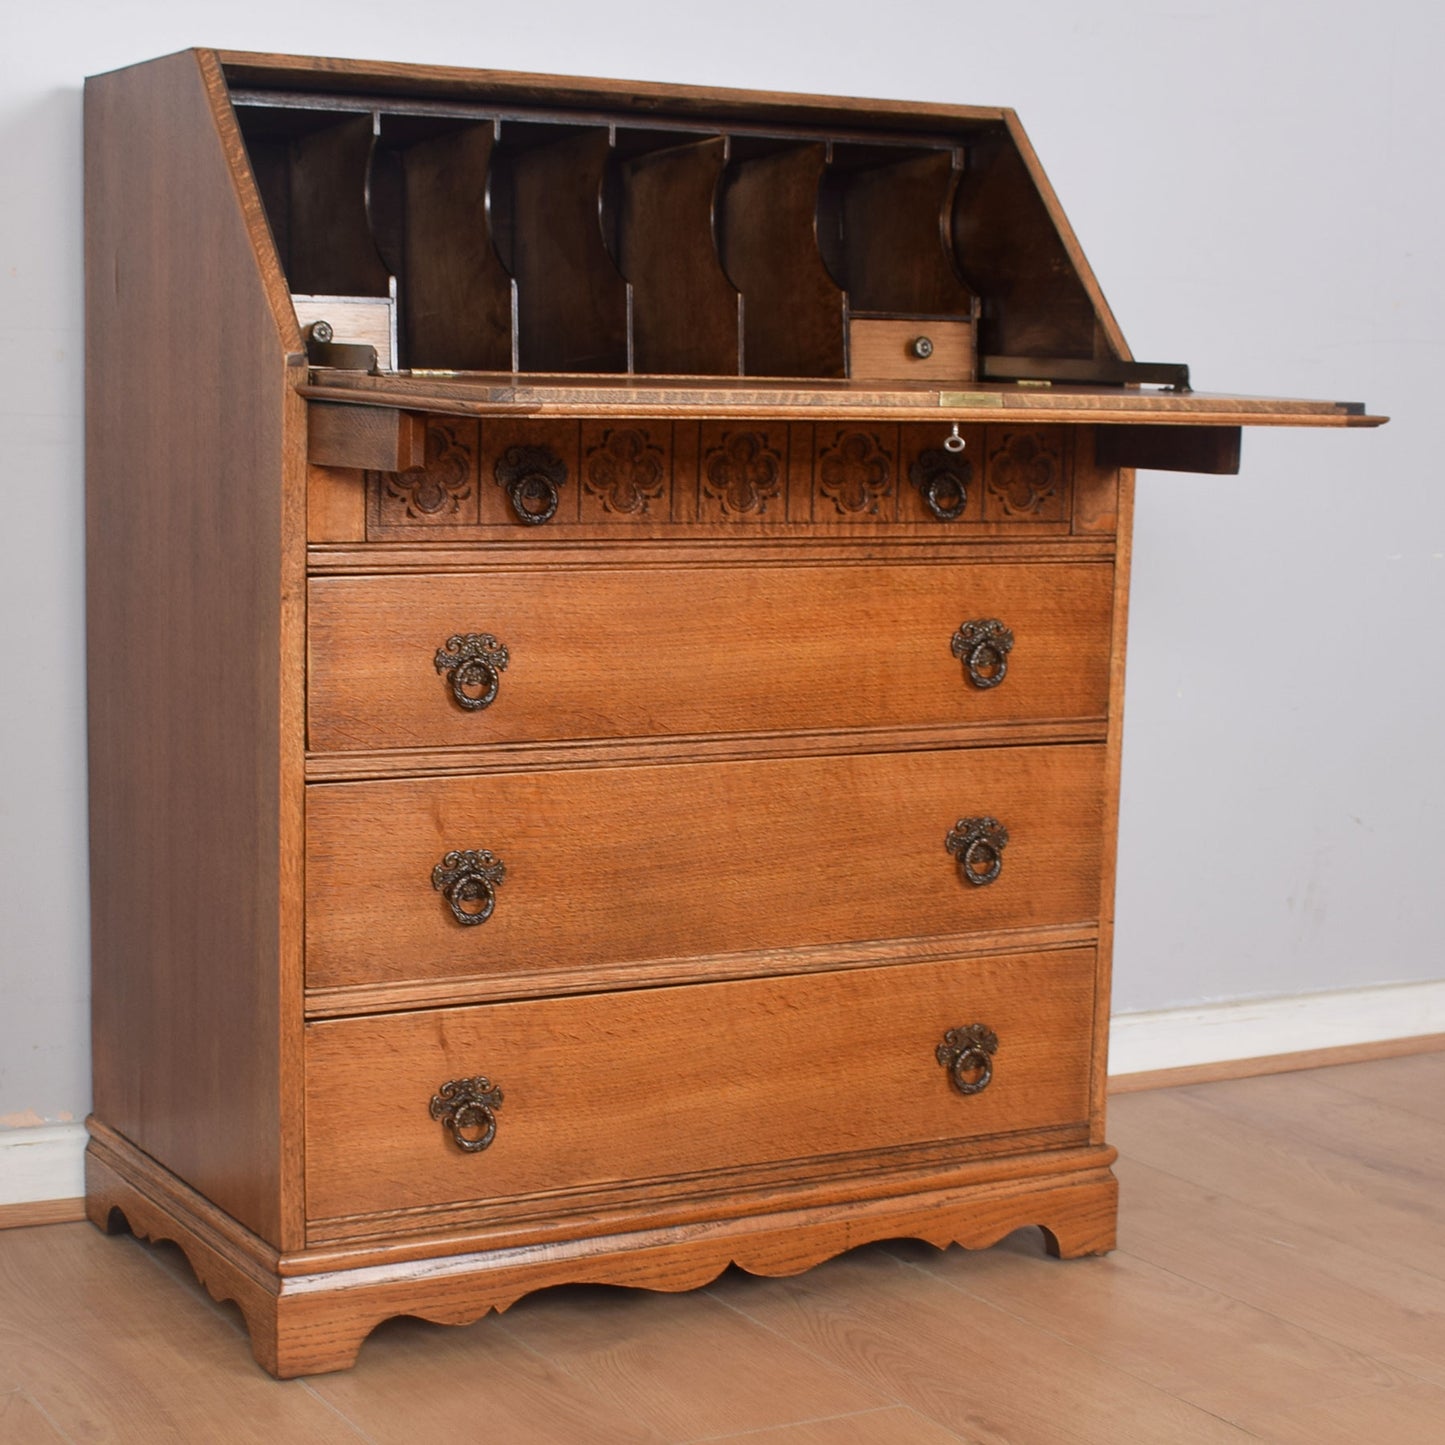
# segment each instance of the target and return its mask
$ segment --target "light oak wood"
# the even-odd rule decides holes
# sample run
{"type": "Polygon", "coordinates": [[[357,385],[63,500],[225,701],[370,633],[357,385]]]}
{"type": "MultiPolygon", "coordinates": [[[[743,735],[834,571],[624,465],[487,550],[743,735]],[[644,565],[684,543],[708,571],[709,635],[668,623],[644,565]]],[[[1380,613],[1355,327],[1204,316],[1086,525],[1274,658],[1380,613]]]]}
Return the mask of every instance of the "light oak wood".
{"type": "Polygon", "coordinates": [[[1110,653],[1110,682],[1109,733],[1105,748],[1104,838],[1099,897],[1099,964],[1096,974],[1094,1049],[1091,1064],[1091,1139],[1102,1144],[1106,1131],[1106,1104],[1117,860],[1118,818],[1123,748],[1123,715],[1135,477],[1128,469],[1118,471],[1113,489],[1119,552],[1115,578],[1115,595],[1110,653]]]}
{"type": "MultiPolygon", "coordinates": [[[[417,1319],[392,1320],[374,1331],[353,1371],[286,1386],[267,1380],[245,1359],[234,1307],[210,1303],[180,1252],[71,1225],[0,1233],[0,1421],[19,1441],[201,1439],[291,1441],[465,1439],[476,1433],[477,1395],[458,1381],[485,1381],[488,1429],[500,1440],[682,1443],[699,1437],[788,1445],[938,1445],[953,1440],[1090,1438],[1096,1412],[1126,1440],[1282,1438],[1326,1445],[1438,1437],[1445,1375],[1445,1282],[1379,1255],[1369,1228],[1337,1241],[1297,1222],[1291,1198],[1254,1195],[1248,1169],[1233,1179],[1235,1198],[1124,1158],[1120,1250],[1061,1270],[1025,1232],[982,1254],[892,1242],[866,1247],[799,1278],[764,1279],[728,1272],[707,1290],[673,1295],[575,1285],[539,1292],[470,1328],[441,1330],[417,1319]],[[1121,1422],[1109,1401],[1112,1383],[1122,1388],[1133,1414],[1121,1422]]],[[[1346,1097],[1404,1093],[1396,1108],[1426,1154],[1438,1146],[1442,1123],[1410,1106],[1442,1095],[1445,1053],[1316,1070],[1311,1081],[1346,1097]]],[[[1115,1121],[1152,1138],[1170,1133],[1166,1090],[1115,1100],[1115,1121]]],[[[1420,1179],[1415,1198],[1422,1215],[1436,1212],[1438,1190],[1420,1179]]],[[[1338,1151],[1308,1146],[1319,1171],[1332,1169],[1338,1151]]]]}
{"type": "MultiPolygon", "coordinates": [[[[822,1272],[759,1291],[749,1279],[735,1274],[713,1286],[711,1292],[748,1318],[789,1339],[798,1339],[828,1365],[928,1416],[965,1439],[1065,1439],[1150,1445],[1162,1439],[1231,1442],[1249,1440],[1248,1433],[1165,1389],[1137,1378],[1121,1359],[1064,1341],[1018,1316],[881,1251],[855,1253],[822,1272]]],[[[1116,1273],[1108,1262],[1093,1261],[1073,1269],[1095,1280],[1116,1273]]]]}
{"type": "MultiPolygon", "coordinates": [[[[196,51],[93,80],[87,98],[88,459],[96,1089],[86,1206],[93,1224],[175,1242],[212,1295],[236,1302],[263,1368],[282,1376],[346,1368],[376,1324],[402,1313],[459,1326],[559,1284],[695,1290],[735,1263],[755,1275],[793,1274],[881,1238],[984,1247],[1029,1224],[1063,1257],[1111,1251],[1118,1209],[1104,1097],[1132,477],[1123,460],[1219,466],[1241,424],[1375,426],[1362,405],[1219,397],[1117,384],[1129,351],[1011,112],[860,102],[196,51]],[[397,352],[375,376],[308,362],[291,294],[299,290],[396,315],[397,352]],[[496,1074],[498,1135],[464,1151],[430,1110],[444,1083],[496,1074]],[[934,377],[870,377],[870,338],[918,319],[942,330],[934,377]],[[485,675],[449,698],[435,653],[471,632],[509,649],[494,702],[474,710],[485,675]],[[998,619],[1017,639],[1001,687],[966,682],[950,644],[961,622],[998,619]],[[968,1096],[948,1082],[944,1033],[973,1024],[998,1032],[989,1086],[968,1096]],[[963,819],[996,819],[1011,835],[994,882],[944,845],[963,819]],[[972,382],[973,347],[1098,384],[1037,386],[972,382]]],[[[900,1261],[879,1251],[836,1272],[875,1296],[883,1349],[852,1353],[858,1301],[816,1314],[802,1285],[803,1354],[856,1381],[847,1416],[906,1408],[972,1439],[980,1422],[927,1392],[978,1330],[946,1319],[915,1359],[900,1261]]],[[[1081,1438],[1235,1437],[1202,1407],[1073,1349],[1039,1387],[1022,1366],[1040,1331],[985,1309],[998,1334],[983,1355],[1028,1400],[1027,1431],[1066,1398],[1108,1398],[1081,1438]]],[[[1335,1111],[1375,1136],[1348,1181],[1432,1270],[1438,1253],[1409,1219],[1399,1176],[1407,1145],[1375,1104],[1355,1098],[1335,1111]]],[[[1283,1188],[1319,1134],[1302,1099],[1294,1140],[1254,1124],[1283,1188]]],[[[597,1438],[626,1437],[626,1398],[600,1379],[556,1418],[599,1404],[597,1438]]],[[[729,1426],[719,1413],[632,1411],[639,1439],[729,1426]]],[[[1181,1102],[1202,1156],[1242,1173],[1212,1114],[1181,1102]]],[[[1147,1272],[1131,1282],[1154,1319],[1169,1288],[1147,1272]]],[[[944,1314],[952,1287],[935,1280],[922,1315],[944,1314]]],[[[487,1116],[474,1107],[457,1138],[477,1144],[487,1116]]]]}
{"type": "Polygon", "coordinates": [[[418,1269],[416,1245],[399,1249],[388,1263],[375,1263],[364,1244],[314,1257],[301,1252],[281,1257],[118,1137],[98,1126],[87,1159],[88,1206],[92,1223],[111,1228],[120,1220],[141,1237],[176,1241],[214,1298],[236,1300],[245,1316],[254,1354],[262,1367],[281,1378],[347,1368],[378,1322],[400,1313],[451,1324],[468,1323],[534,1290],[563,1282],[602,1282],[665,1290],[696,1289],[733,1263],[762,1276],[797,1273],[860,1243],[906,1235],[972,1247],[988,1246],[1027,1222],[1042,1225],[1052,1251],[1069,1258],[1113,1249],[1117,1193],[1108,1149],[1060,1151],[960,1166],[936,1176],[943,1186],[853,1197],[842,1211],[839,1185],[820,1185],[789,1200],[790,1207],[658,1228],[637,1228],[647,1211],[632,1210],[632,1228],[618,1234],[598,1234],[582,1219],[553,1243],[450,1253],[418,1269]]]}
{"type": "Polygon", "coordinates": [[[0,1438],[12,1445],[64,1445],[64,1438],[50,1423],[31,1399],[21,1391],[0,1395],[0,1438]]]}
{"type": "Polygon", "coordinates": [[[366,500],[364,488],[354,475],[339,469],[307,466],[307,540],[319,543],[364,542],[366,537],[366,500]]]}
{"type": "Polygon", "coordinates": [[[865,319],[854,317],[849,326],[850,376],[857,379],[882,380],[918,377],[958,383],[972,380],[976,371],[973,323],[930,319],[865,319]],[[928,341],[927,355],[920,355],[916,345],[921,337],[928,341]]]}
{"type": "Polygon", "coordinates": [[[752,379],[734,383],[712,377],[686,387],[662,378],[600,379],[530,375],[455,377],[365,376],[359,373],[326,373],[300,389],[304,397],[324,401],[417,408],[440,414],[479,415],[665,417],[669,416],[754,417],[762,413],[785,417],[840,420],[866,413],[878,420],[976,423],[1032,419],[1057,424],[1147,423],[1161,425],[1379,426],[1387,418],[1367,413],[1362,404],[1077,386],[1029,387],[997,382],[972,383],[966,391],[922,383],[907,390],[895,381],[885,389],[866,381],[810,390],[796,381],[752,379]]]}
{"type": "MultiPolygon", "coordinates": [[[[490,1001],[592,992],[617,988],[650,988],[697,981],[701,976],[713,981],[819,972],[834,969],[888,965],[903,959],[918,961],[997,953],[1010,955],[1094,943],[1098,932],[1093,920],[1057,926],[987,930],[958,934],[802,945],[776,950],[694,954],[607,964],[589,960],[560,972],[555,967],[523,965],[485,977],[485,997],[490,1001]]],[[[308,1017],[319,1018],[475,1003],[484,984],[476,977],[402,979],[309,988],[306,995],[308,1017]]]]}
{"type": "MultiPolygon", "coordinates": [[[[1246,1186],[1237,1200],[1128,1159],[1119,1166],[1131,1254],[1175,1275],[1335,1344],[1366,1353],[1384,1368],[1413,1374],[1438,1385],[1445,1382],[1445,1284],[1410,1264],[1383,1259],[1363,1229],[1355,1239],[1338,1240],[1296,1220],[1287,1197],[1281,1210],[1246,1186]]],[[[1154,1096],[1138,1096],[1115,1106],[1130,1118],[1154,1096]]],[[[1418,1202],[1428,1210],[1434,1186],[1421,1182],[1418,1202]]],[[[1328,1167],[1328,1155],[1319,1155],[1320,1167],[1328,1167]]],[[[1422,1129],[1421,1141],[1435,1137],[1422,1129]]]]}
{"type": "Polygon", "coordinates": [[[21,1228],[76,1221],[86,1218],[84,1197],[76,1198],[62,1198],[0,1205],[0,1229],[21,1228]]]}
{"type": "Polygon", "coordinates": [[[568,1159],[569,1189],[554,1207],[572,1213],[608,1187],[697,1174],[718,1190],[737,1168],[793,1160],[793,1177],[806,1177],[811,1158],[848,1155],[859,1161],[956,1138],[1018,1135],[1087,1120],[1086,1060],[1091,1040],[1093,953],[1077,950],[1016,958],[709,985],[312,1024],[307,1040],[308,1210],[312,1218],[395,1211],[457,1201],[541,1195],[556,1188],[556,1158],[568,1159]],[[495,1112],[496,1139],[483,1153],[466,1154],[427,1110],[444,1081],[484,1075],[505,1093],[495,1112]],[[947,1031],[983,1022],[999,1037],[992,1078],[982,1093],[962,1096],[934,1055],[947,1031]],[[698,1018],[726,1020],[725,1029],[697,1028],[698,1018]]]}
{"type": "Polygon", "coordinates": [[[1313,1077],[1323,1085],[1384,1103],[1438,1122],[1445,1122],[1445,1099],[1433,1087],[1433,1077],[1439,1061],[1419,1056],[1445,1051],[1445,1036],[1438,1035],[1412,1040],[1395,1040],[1395,1047],[1384,1046],[1370,1056],[1360,1052],[1350,1059],[1322,1060],[1318,1063],[1364,1064],[1368,1061],[1392,1059],[1397,1061],[1385,1066],[1363,1067],[1337,1067],[1313,1077]],[[1420,1048],[1408,1048],[1409,1044],[1420,1044],[1420,1048]]]}
{"type": "Polygon", "coordinates": [[[900,1243],[894,1250],[911,1265],[989,1307],[1042,1332],[1047,1331],[1072,1348],[1108,1359],[1133,1378],[1267,1439],[1272,1437],[1260,1426],[1274,1413],[1375,1388],[1384,1374],[1378,1361],[1346,1340],[1328,1338],[1126,1251],[1111,1261],[1107,1296],[1085,1271],[1053,1269],[1026,1237],[1020,1235],[964,1271],[957,1267],[959,1258],[900,1243]]]}
{"type": "Polygon", "coordinates": [[[313,752],[494,744],[523,741],[919,726],[980,725],[1105,717],[1113,577],[1109,566],[907,566],[676,568],[654,566],[643,572],[577,568],[486,570],[464,577],[314,579],[309,588],[310,646],[308,744],[313,752]],[[496,669],[496,698],[483,709],[470,711],[458,702],[435,660],[450,636],[490,633],[507,648],[506,670],[496,669]],[[1003,618],[1015,639],[1001,684],[979,688],[951,650],[951,639],[967,620],[1003,618]],[[804,645],[782,646],[776,632],[781,617],[804,645]]]}
{"type": "Polygon", "coordinates": [[[308,794],[308,985],[314,988],[396,979],[470,977],[478,980],[519,967],[555,969],[560,986],[568,969],[632,960],[1093,921],[1098,909],[1103,758],[1099,747],[1081,747],[852,755],[735,764],[593,769],[310,787],[308,794]],[[460,926],[432,880],[433,870],[453,850],[489,850],[506,868],[490,919],[478,926],[460,926]],[[978,816],[998,818],[1010,832],[999,878],[983,887],[966,883],[944,841],[959,819],[978,816]]]}

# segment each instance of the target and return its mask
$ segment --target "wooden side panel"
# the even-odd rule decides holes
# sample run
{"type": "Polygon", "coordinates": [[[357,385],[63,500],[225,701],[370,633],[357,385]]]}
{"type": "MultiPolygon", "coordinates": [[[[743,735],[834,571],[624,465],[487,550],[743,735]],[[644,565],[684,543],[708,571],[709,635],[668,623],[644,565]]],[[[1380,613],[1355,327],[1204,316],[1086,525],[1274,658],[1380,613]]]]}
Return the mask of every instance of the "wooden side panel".
{"type": "Polygon", "coordinates": [[[965,280],[983,299],[979,351],[991,354],[1078,357],[1127,354],[1124,343],[1017,122],[973,147],[957,191],[951,227],[956,263],[965,280]]]}
{"type": "Polygon", "coordinates": [[[309,1216],[315,1219],[520,1195],[561,1194],[552,1207],[566,1214],[597,1190],[704,1172],[712,1189],[726,1185],[726,1171],[787,1160],[858,1154],[860,1169],[878,1168],[891,1150],[1084,1123],[1092,993],[1092,951],[1081,949],[1018,957],[650,990],[316,1023],[308,1028],[309,1216]],[[464,1153],[427,1107],[444,1082],[480,1076],[500,1087],[495,1139],[485,1151],[464,1153]],[[935,1054],[947,1032],[980,1023],[998,1039],[986,1088],[965,1097],[935,1054]]]}
{"type": "Polygon", "coordinates": [[[87,540],[95,1114],[263,1237],[284,1244],[296,1237],[282,1188],[299,1184],[299,1140],[283,1120],[283,1096],[300,1042],[296,992],[300,932],[285,928],[283,858],[299,846],[300,626],[304,491],[288,425],[298,437],[303,405],[288,388],[286,360],[301,344],[274,259],[257,264],[269,243],[252,187],[239,194],[227,164],[244,166],[213,58],[188,52],[86,84],[87,292],[87,540]]]}
{"type": "Polygon", "coordinates": [[[1115,566],[1115,598],[1110,663],[1110,698],[1103,819],[1098,962],[1092,1078],[1091,1142],[1102,1143],[1105,1135],[1109,1024],[1111,1014],[1112,954],[1114,937],[1118,826],[1123,738],[1123,716],[1129,592],[1132,558],[1132,536],[1135,472],[1124,468],[1118,472],[1117,509],[1118,549],[1115,566]]]}

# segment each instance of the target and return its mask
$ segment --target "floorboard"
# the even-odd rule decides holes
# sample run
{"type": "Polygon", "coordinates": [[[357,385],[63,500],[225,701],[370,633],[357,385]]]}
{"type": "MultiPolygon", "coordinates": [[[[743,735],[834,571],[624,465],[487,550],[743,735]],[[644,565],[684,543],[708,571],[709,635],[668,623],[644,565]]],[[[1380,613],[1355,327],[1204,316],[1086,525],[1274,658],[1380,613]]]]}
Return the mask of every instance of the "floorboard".
{"type": "Polygon", "coordinates": [[[198,1441],[266,1445],[440,1445],[484,1439],[492,1445],[957,1445],[1165,1445],[1262,1440],[1280,1445],[1439,1445],[1445,1434],[1445,1052],[1114,1096],[1108,1133],[1121,1150],[1120,1248],[1107,1258],[1060,1262],[1045,1257],[1038,1231],[1022,1231],[987,1252],[942,1251],[908,1240],[868,1246],[793,1279],[760,1279],[732,1270],[705,1290],[675,1296],[580,1286],[546,1291],[464,1329],[392,1320],[373,1333],[353,1371],[278,1384],[254,1366],[235,1307],[210,1300],[178,1251],[68,1223],[0,1231],[0,1445],[198,1441]]]}

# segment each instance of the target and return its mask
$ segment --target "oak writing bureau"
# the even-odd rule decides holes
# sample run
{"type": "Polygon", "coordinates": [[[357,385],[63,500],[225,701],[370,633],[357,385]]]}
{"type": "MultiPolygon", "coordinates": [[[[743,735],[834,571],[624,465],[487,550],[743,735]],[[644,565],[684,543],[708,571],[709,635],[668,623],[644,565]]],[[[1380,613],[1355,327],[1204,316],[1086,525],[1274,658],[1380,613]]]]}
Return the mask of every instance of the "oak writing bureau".
{"type": "Polygon", "coordinates": [[[564,1280],[687,1289],[726,1267],[787,1274],[867,1240],[899,1235],[978,1248],[1031,1224],[1065,1257],[1111,1249],[1117,1202],[1103,1109],[1132,467],[1232,472],[1242,424],[1370,426],[1361,406],[1198,395],[1182,366],[1133,361],[1013,113],[196,50],[93,79],[86,90],[88,568],[95,1076],[87,1193],[94,1222],[178,1242],[211,1293],[239,1302],[261,1364],[281,1376],[346,1367],[375,1323],[398,1312],[457,1323],[564,1280]]]}

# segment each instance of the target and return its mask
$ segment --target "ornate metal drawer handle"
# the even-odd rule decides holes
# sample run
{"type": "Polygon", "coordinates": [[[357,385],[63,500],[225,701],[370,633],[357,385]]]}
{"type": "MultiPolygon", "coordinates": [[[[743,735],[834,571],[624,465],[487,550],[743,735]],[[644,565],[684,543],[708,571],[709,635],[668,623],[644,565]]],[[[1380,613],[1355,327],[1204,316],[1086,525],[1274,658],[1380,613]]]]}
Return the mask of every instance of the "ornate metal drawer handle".
{"type": "Polygon", "coordinates": [[[497,1129],[496,1111],[503,1105],[503,1091],[484,1076],[446,1081],[430,1101],[430,1117],[441,1122],[458,1148],[469,1153],[484,1151],[494,1140],[497,1129]]]}
{"type": "Polygon", "coordinates": [[[1000,875],[1002,864],[1002,851],[1009,841],[1008,830],[997,820],[990,817],[960,818],[945,839],[946,850],[958,858],[959,873],[972,885],[981,886],[991,883],[1000,875]]]}
{"type": "Polygon", "coordinates": [[[952,637],[951,648],[953,655],[961,660],[968,678],[979,689],[988,689],[1000,685],[1008,673],[1007,655],[1013,648],[1015,640],[1012,631],[997,619],[982,619],[964,622],[952,637]]]}
{"type": "Polygon", "coordinates": [[[968,498],[968,486],[972,478],[972,462],[961,457],[963,439],[958,437],[959,446],[946,451],[934,449],[921,452],[910,468],[910,481],[919,490],[925,505],[939,521],[954,521],[964,513],[968,498]]]}
{"type": "Polygon", "coordinates": [[[483,710],[495,700],[499,689],[499,672],[507,668],[509,659],[508,649],[493,634],[454,634],[436,654],[434,659],[437,672],[447,674],[452,696],[461,707],[468,710],[483,710]]]}
{"type": "Polygon", "coordinates": [[[495,466],[496,481],[506,490],[514,513],[519,521],[527,525],[541,525],[551,521],[558,508],[561,488],[568,477],[565,463],[548,448],[515,446],[507,449],[495,466]]]}
{"type": "Polygon", "coordinates": [[[983,1023],[975,1023],[965,1027],[948,1030],[935,1052],[938,1063],[948,1070],[953,1084],[962,1095],[978,1094],[989,1085],[993,1075],[992,1057],[998,1049],[998,1036],[983,1023]]]}
{"type": "Polygon", "coordinates": [[[496,899],[495,890],[505,879],[505,865],[488,850],[449,851],[432,872],[432,886],[443,893],[457,922],[466,926],[475,926],[486,922],[493,913],[496,899]]]}

